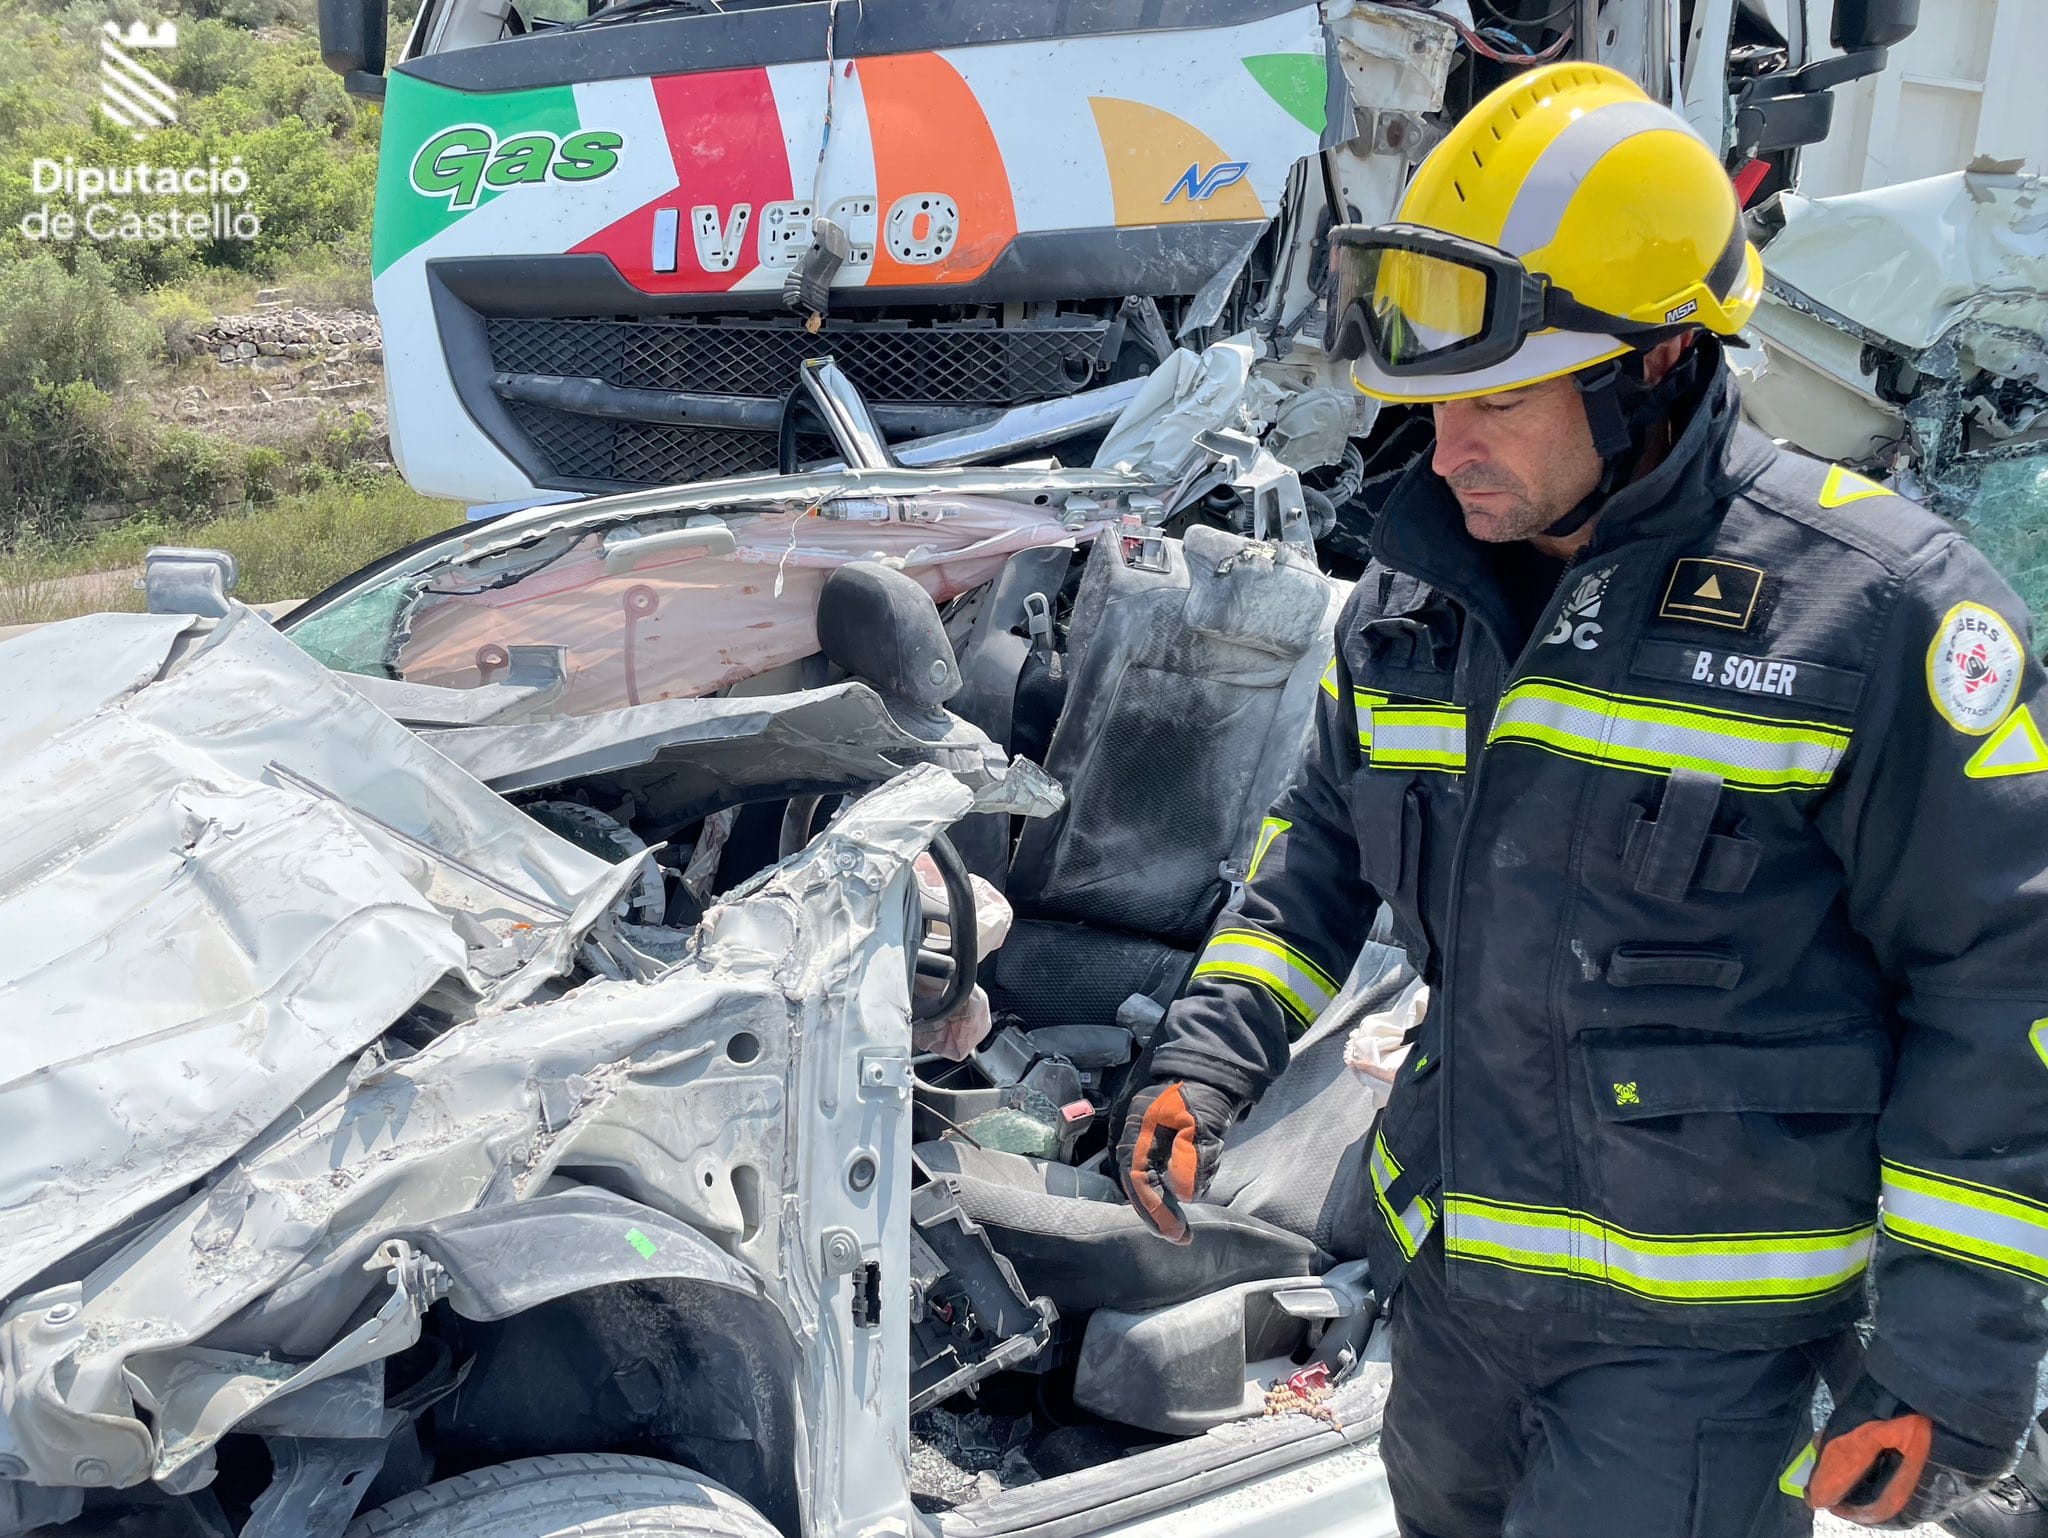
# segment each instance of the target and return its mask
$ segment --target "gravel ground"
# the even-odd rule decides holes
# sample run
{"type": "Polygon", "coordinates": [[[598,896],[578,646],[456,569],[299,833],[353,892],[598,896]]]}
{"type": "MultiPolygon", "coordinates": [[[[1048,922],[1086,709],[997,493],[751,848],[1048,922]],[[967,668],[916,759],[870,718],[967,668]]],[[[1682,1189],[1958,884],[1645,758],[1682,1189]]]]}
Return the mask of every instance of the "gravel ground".
{"type": "MultiPolygon", "coordinates": [[[[1814,1530],[1815,1538],[1868,1538],[1871,1529],[1825,1514],[1816,1515],[1814,1530]]],[[[1934,1525],[1926,1525],[1909,1530],[1906,1538],[1948,1538],[1942,1529],[1934,1525]]]]}

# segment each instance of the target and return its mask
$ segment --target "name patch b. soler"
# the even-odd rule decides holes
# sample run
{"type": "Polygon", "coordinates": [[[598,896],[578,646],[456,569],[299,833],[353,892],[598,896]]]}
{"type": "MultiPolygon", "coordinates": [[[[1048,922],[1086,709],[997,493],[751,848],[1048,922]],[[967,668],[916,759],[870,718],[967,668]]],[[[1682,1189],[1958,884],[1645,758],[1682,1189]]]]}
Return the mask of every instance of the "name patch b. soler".
{"type": "Polygon", "coordinates": [[[1631,670],[1633,674],[1750,696],[1770,696],[1847,712],[1855,709],[1862,686],[1862,675],[1797,659],[1751,655],[1716,648],[1647,639],[1637,645],[1631,670]]]}
{"type": "Polygon", "coordinates": [[[1944,616],[1929,647],[1926,666],[1929,695],[1936,710],[1958,731],[1970,736],[1983,736],[2003,721],[2019,689],[2024,662],[2023,648],[2013,629],[2001,615],[1983,605],[1967,601],[1954,605],[1944,616]]]}

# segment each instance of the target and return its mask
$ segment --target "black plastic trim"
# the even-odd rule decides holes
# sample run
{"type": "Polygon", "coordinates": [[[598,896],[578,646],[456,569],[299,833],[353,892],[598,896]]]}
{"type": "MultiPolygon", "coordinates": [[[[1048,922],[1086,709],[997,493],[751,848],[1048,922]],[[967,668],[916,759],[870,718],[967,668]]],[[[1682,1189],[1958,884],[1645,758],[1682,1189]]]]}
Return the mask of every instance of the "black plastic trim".
{"type": "MultiPolygon", "coordinates": [[[[599,492],[620,489],[616,484],[554,477],[551,467],[490,386],[495,371],[483,314],[456,294],[445,281],[442,263],[428,262],[424,270],[430,301],[449,376],[459,402],[478,429],[492,442],[537,486],[549,489],[599,492]]],[[[615,271],[607,260],[595,258],[607,271],[615,271]]]]}
{"type": "MultiPolygon", "coordinates": [[[[568,83],[824,60],[829,5],[819,0],[722,14],[657,16],[580,30],[564,29],[413,58],[396,72],[455,89],[475,92],[517,90],[568,83]]],[[[1125,33],[1152,33],[1240,25],[1303,8],[1300,0],[1002,0],[891,0],[886,4],[841,8],[832,52],[839,58],[918,52],[941,48],[1125,33]]]]}
{"type": "MultiPolygon", "coordinates": [[[[593,493],[638,489],[638,483],[558,475],[492,388],[495,367],[485,324],[486,317],[551,318],[725,314],[780,314],[779,293],[772,291],[694,295],[648,294],[628,284],[608,257],[595,253],[445,257],[426,262],[424,274],[448,372],[458,399],[476,426],[538,487],[593,493]]],[[[876,309],[908,306],[1119,298],[1133,293],[1158,298],[1191,293],[1236,255],[1262,225],[1252,221],[1021,233],[982,277],[970,283],[835,294],[836,314],[849,320],[876,309]]],[[[830,347],[830,320],[820,346],[830,347]]]]}

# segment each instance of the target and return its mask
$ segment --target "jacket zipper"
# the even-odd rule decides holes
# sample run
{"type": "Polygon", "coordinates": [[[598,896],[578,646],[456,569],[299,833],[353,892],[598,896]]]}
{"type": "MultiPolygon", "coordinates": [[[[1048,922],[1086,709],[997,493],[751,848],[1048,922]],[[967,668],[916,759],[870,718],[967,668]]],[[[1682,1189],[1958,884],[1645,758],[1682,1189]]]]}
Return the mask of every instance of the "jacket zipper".
{"type": "MultiPolygon", "coordinates": [[[[1452,1189],[1451,1118],[1453,1060],[1449,1054],[1455,977],[1458,961],[1456,942],[1462,907],[1462,877],[1485,768],[1484,745],[1512,679],[1526,666],[1534,651],[1554,626],[1552,610],[1557,608],[1581,552],[1576,552],[1565,561],[1556,583],[1519,655],[1510,662],[1498,638],[1480,624],[1502,665],[1488,719],[1477,724],[1478,744],[1475,752],[1472,736],[1474,725],[1468,722],[1468,755],[1471,765],[1464,811],[1454,844],[1449,874],[1450,904],[1445,927],[1442,1006],[1444,1025],[1438,1041],[1438,1168],[1441,1179],[1439,1199],[1447,1271],[1450,1215],[1444,1199],[1452,1189]]],[[[1468,600],[1460,600],[1468,617],[1476,613],[1468,600]]],[[[1562,1066],[1554,1066],[1554,1073],[1562,1080],[1562,1066]]],[[[1560,1104],[1560,1134],[1563,1138],[1562,1108],[1560,1104]]]]}

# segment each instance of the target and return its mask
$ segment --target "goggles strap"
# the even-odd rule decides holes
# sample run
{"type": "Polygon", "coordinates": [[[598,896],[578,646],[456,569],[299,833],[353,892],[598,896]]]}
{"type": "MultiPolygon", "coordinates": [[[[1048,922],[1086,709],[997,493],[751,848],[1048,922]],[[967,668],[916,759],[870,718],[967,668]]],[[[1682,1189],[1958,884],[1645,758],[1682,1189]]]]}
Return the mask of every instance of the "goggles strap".
{"type": "Polygon", "coordinates": [[[1634,461],[1635,437],[1628,412],[1621,398],[1624,385],[1624,360],[1634,360],[1636,377],[1640,379],[1640,353],[1631,353],[1578,372],[1572,376],[1584,404],[1595,450],[1602,462],[1602,473],[1593,491],[1569,512],[1543,531],[1547,537],[1565,537],[1576,533],[1599,512],[1617,485],[1622,484],[1623,465],[1634,461]]]}
{"type": "Polygon", "coordinates": [[[1647,429],[1668,417],[1679,399],[1695,386],[1700,355],[1697,345],[1686,347],[1667,374],[1653,386],[1644,382],[1645,350],[1640,348],[1571,376],[1585,404],[1594,446],[1602,461],[1602,474],[1593,491],[1576,507],[1543,531],[1548,537],[1564,537],[1576,533],[1602,509],[1614,492],[1631,481],[1642,459],[1647,429]]]}

